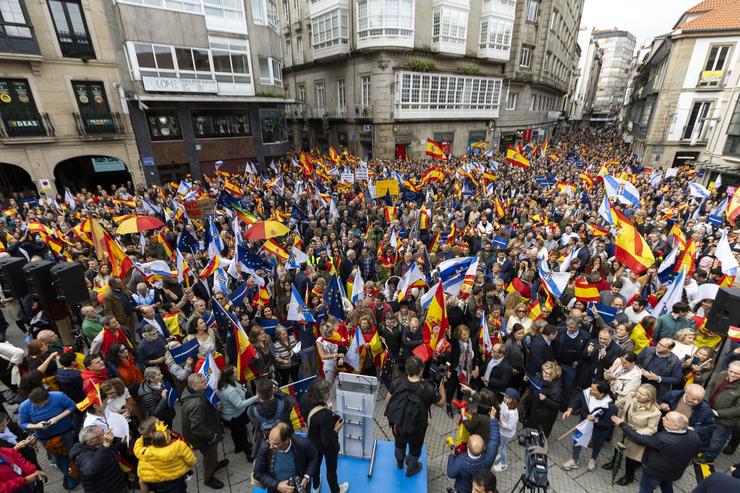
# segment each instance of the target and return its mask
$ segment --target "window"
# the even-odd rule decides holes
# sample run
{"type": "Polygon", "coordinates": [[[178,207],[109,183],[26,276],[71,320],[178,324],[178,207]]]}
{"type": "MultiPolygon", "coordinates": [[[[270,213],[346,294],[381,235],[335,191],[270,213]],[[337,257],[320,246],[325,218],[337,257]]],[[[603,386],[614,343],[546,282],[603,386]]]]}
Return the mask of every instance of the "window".
{"type": "Polygon", "coordinates": [[[32,39],[33,37],[30,24],[27,20],[27,15],[25,12],[25,7],[20,0],[0,0],[0,39],[7,37],[12,38],[32,39]]]}
{"type": "Polygon", "coordinates": [[[498,110],[502,79],[489,77],[479,77],[411,72],[398,72],[397,77],[397,106],[399,110],[427,111],[431,114],[438,114],[442,111],[446,110],[466,112],[475,111],[489,111],[498,110]]]}
{"type": "Polygon", "coordinates": [[[214,71],[216,80],[220,82],[231,83],[252,84],[249,67],[249,60],[248,43],[230,38],[209,38],[209,42],[214,71]]]}
{"type": "Polygon", "coordinates": [[[326,105],[325,85],[323,80],[319,80],[315,82],[316,107],[321,110],[325,109],[326,105]]]}
{"type": "Polygon", "coordinates": [[[497,17],[486,17],[481,22],[481,33],[479,47],[483,49],[488,48],[492,49],[509,51],[511,46],[511,39],[513,24],[512,20],[496,18],[497,17]]]}
{"type": "Polygon", "coordinates": [[[361,76],[361,104],[363,107],[367,107],[371,105],[372,100],[371,99],[371,75],[361,76]]]}
{"type": "Polygon", "coordinates": [[[295,63],[300,64],[304,63],[303,62],[303,48],[302,37],[303,36],[300,35],[296,36],[296,46],[295,63]]]}
{"type": "Polygon", "coordinates": [[[698,140],[703,140],[705,137],[704,133],[706,127],[705,122],[712,102],[704,101],[702,102],[695,102],[689,115],[683,135],[683,139],[688,140],[693,140],[695,131],[698,132],[696,136],[698,140]]]}
{"type": "MultiPolygon", "coordinates": [[[[253,24],[258,25],[268,26],[272,29],[277,32],[279,19],[278,18],[278,9],[275,0],[251,0],[253,24]]],[[[236,3],[240,0],[228,0],[236,3]]]]}
{"type": "Polygon", "coordinates": [[[527,68],[531,67],[531,60],[532,50],[530,47],[526,47],[522,46],[520,54],[520,67],[527,68]]]}
{"type": "Polygon", "coordinates": [[[306,98],[306,93],[305,84],[298,84],[297,87],[296,99],[302,102],[305,102],[306,98]]]}
{"type": "Polygon", "coordinates": [[[164,45],[154,45],[146,43],[131,43],[131,51],[136,60],[130,60],[135,63],[141,76],[168,77],[196,79],[210,79],[214,78],[208,49],[176,47],[164,45]]]}
{"type": "Polygon", "coordinates": [[[274,110],[267,109],[259,111],[260,125],[263,143],[267,144],[283,142],[288,141],[287,124],[284,111],[280,110],[274,110]]]}
{"type": "Polygon", "coordinates": [[[727,138],[724,149],[724,154],[733,156],[740,157],[740,98],[737,99],[727,132],[727,138]]]}
{"type": "Polygon", "coordinates": [[[34,136],[42,136],[46,134],[41,115],[38,111],[27,79],[0,79],[0,116],[4,125],[6,133],[11,137],[34,136]]]}
{"type": "Polygon", "coordinates": [[[240,21],[244,19],[243,8],[243,2],[239,0],[203,0],[205,14],[209,16],[226,18],[239,20],[240,21]]]}
{"type": "Polygon", "coordinates": [[[346,104],[345,87],[345,82],[342,78],[337,81],[337,98],[338,114],[343,115],[345,111],[346,104]]]}
{"type": "Polygon", "coordinates": [[[386,36],[404,36],[409,37],[413,36],[414,0],[357,0],[357,7],[358,39],[386,36]]]}
{"type": "Polygon", "coordinates": [[[552,31],[556,31],[558,22],[558,16],[559,14],[557,10],[553,10],[553,12],[550,18],[550,24],[549,29],[552,31]]]}
{"type": "Polygon", "coordinates": [[[72,81],[72,86],[78,108],[81,121],[86,133],[114,133],[116,129],[109,107],[104,86],[102,82],[79,81],[72,81]]]}
{"type": "Polygon", "coordinates": [[[507,103],[506,108],[507,110],[512,111],[516,110],[516,108],[518,97],[518,93],[513,93],[509,92],[507,98],[507,103]]]}
{"type": "Polygon", "coordinates": [[[536,95],[532,95],[530,103],[530,111],[535,111],[537,110],[538,100],[538,96],[536,95]]]}
{"type": "Polygon", "coordinates": [[[86,24],[84,14],[79,0],[49,0],[49,6],[56,31],[62,55],[66,57],[90,59],[95,58],[95,54],[86,24]]]}
{"type": "Polygon", "coordinates": [[[152,141],[175,140],[181,140],[182,137],[177,109],[154,109],[146,112],[146,117],[151,139],[152,141]]]}
{"type": "Polygon", "coordinates": [[[201,0],[116,0],[120,3],[124,3],[140,5],[148,7],[156,7],[185,12],[202,13],[202,7],[201,0]]]}
{"type": "Polygon", "coordinates": [[[526,16],[526,20],[530,22],[537,22],[539,13],[539,9],[540,1],[538,0],[528,0],[526,16]]]}
{"type": "Polygon", "coordinates": [[[719,86],[724,76],[723,69],[729,53],[730,47],[728,46],[713,46],[710,50],[704,69],[700,75],[700,80],[698,85],[701,87],[715,87],[719,86]]]}
{"type": "Polygon", "coordinates": [[[241,110],[219,109],[212,110],[194,110],[191,114],[194,133],[196,138],[213,138],[236,137],[247,136],[251,135],[251,126],[248,112],[241,110]]]}
{"type": "Polygon", "coordinates": [[[260,77],[260,83],[263,85],[282,85],[282,65],[279,60],[269,57],[259,57],[260,77]]]}
{"type": "Polygon", "coordinates": [[[467,19],[468,11],[441,6],[434,9],[433,16],[433,23],[432,42],[455,46],[460,48],[464,51],[466,39],[467,19]]]}
{"type": "Polygon", "coordinates": [[[348,29],[348,12],[342,9],[338,9],[311,19],[312,44],[313,50],[318,50],[340,44],[347,45],[349,36],[348,29]]]}

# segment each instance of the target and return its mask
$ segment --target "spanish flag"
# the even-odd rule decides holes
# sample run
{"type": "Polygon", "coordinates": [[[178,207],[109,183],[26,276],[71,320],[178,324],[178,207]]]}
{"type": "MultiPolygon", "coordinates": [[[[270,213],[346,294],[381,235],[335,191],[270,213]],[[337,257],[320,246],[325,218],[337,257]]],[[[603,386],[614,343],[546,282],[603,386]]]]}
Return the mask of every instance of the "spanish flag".
{"type": "Polygon", "coordinates": [[[423,204],[420,210],[420,216],[419,230],[425,230],[429,228],[429,224],[431,220],[431,211],[423,204]]]}
{"type": "Polygon", "coordinates": [[[728,330],[727,336],[730,341],[735,342],[740,342],[740,327],[734,326],[730,326],[728,330]]]}
{"type": "Polygon", "coordinates": [[[454,441],[455,448],[458,453],[465,453],[467,450],[467,445],[470,434],[464,424],[465,420],[469,420],[473,417],[471,413],[467,408],[467,401],[461,401],[453,400],[452,402],[460,411],[456,432],[455,443],[454,441]]]}
{"type": "Polygon", "coordinates": [[[441,169],[434,167],[430,167],[422,176],[421,182],[423,186],[430,182],[442,182],[445,178],[445,173],[441,169]]]}
{"type": "Polygon", "coordinates": [[[387,223],[389,223],[393,221],[397,218],[398,211],[398,207],[392,206],[385,206],[384,209],[385,219],[387,223]]]}
{"type": "Polygon", "coordinates": [[[336,150],[332,145],[329,145],[329,151],[328,155],[330,160],[335,163],[335,164],[339,162],[340,158],[340,156],[336,150]]]}
{"type": "Polygon", "coordinates": [[[585,277],[581,277],[575,280],[575,295],[578,300],[584,302],[598,302],[600,298],[598,289],[595,284],[590,284],[585,277]]]}
{"type": "Polygon", "coordinates": [[[609,233],[609,231],[608,230],[592,224],[587,224],[587,228],[590,235],[593,237],[603,236],[609,233]]]}
{"type": "Polygon", "coordinates": [[[442,283],[440,282],[434,287],[435,293],[428,307],[423,326],[422,336],[424,341],[433,351],[436,347],[439,341],[445,338],[446,331],[449,327],[442,283]]]}
{"type": "Polygon", "coordinates": [[[736,226],[736,221],[740,213],[740,192],[736,191],[732,198],[728,204],[726,215],[728,221],[732,226],[736,226]]]}
{"type": "Polygon", "coordinates": [[[170,335],[176,335],[180,334],[179,312],[169,312],[162,316],[164,322],[170,335]]]}
{"type": "Polygon", "coordinates": [[[162,246],[164,250],[167,257],[171,259],[174,255],[174,251],[167,241],[163,231],[159,231],[157,234],[157,240],[162,246]]]}
{"type": "Polygon", "coordinates": [[[521,152],[511,147],[507,150],[506,161],[515,166],[520,167],[524,169],[529,169],[530,165],[530,162],[521,152]]]}
{"type": "Polygon", "coordinates": [[[442,150],[441,144],[429,138],[428,138],[426,142],[425,151],[426,155],[430,156],[436,159],[446,160],[448,158],[442,150]]]}
{"type": "Polygon", "coordinates": [[[686,249],[687,242],[684,234],[678,225],[674,224],[669,232],[668,236],[674,239],[674,245],[679,244],[681,249],[686,249]]]}
{"type": "Polygon", "coordinates": [[[503,218],[506,214],[506,210],[505,212],[503,201],[500,194],[497,193],[497,194],[494,200],[494,204],[496,212],[498,218],[503,218]]]}
{"type": "Polygon", "coordinates": [[[696,264],[696,257],[697,249],[693,237],[689,241],[675,265],[675,272],[680,272],[682,268],[686,268],[686,275],[689,276],[693,274],[696,264]]]}
{"type": "Polygon", "coordinates": [[[535,321],[542,317],[542,312],[541,307],[538,300],[534,300],[530,303],[529,307],[528,317],[533,321],[535,321]]]}
{"type": "Polygon", "coordinates": [[[267,288],[263,286],[259,286],[257,292],[254,297],[253,302],[256,306],[263,307],[270,305],[270,297],[267,288]]]}
{"type": "Polygon", "coordinates": [[[214,274],[220,265],[220,255],[215,255],[210,261],[208,265],[201,271],[198,277],[202,279],[208,278],[214,274]]]}
{"type": "Polygon", "coordinates": [[[134,200],[129,199],[129,200],[120,199],[115,197],[114,197],[110,200],[114,203],[118,205],[124,205],[130,208],[136,208],[136,204],[134,200]]]}
{"type": "Polygon", "coordinates": [[[8,217],[12,216],[18,213],[17,209],[13,207],[10,207],[3,210],[2,209],[2,214],[8,217]]]}
{"type": "Polygon", "coordinates": [[[584,172],[579,175],[579,178],[583,181],[586,188],[590,190],[593,187],[594,181],[593,177],[588,173],[584,172]]]}
{"type": "Polygon", "coordinates": [[[620,212],[611,205],[611,212],[615,228],[617,229],[615,240],[615,258],[633,272],[638,275],[644,272],[656,262],[653,253],[644,238],[639,232],[631,221],[630,221],[620,212]]]}
{"type": "Polygon", "coordinates": [[[265,241],[263,248],[268,252],[276,256],[281,262],[286,262],[290,256],[287,252],[276,240],[271,238],[265,241]]]}
{"type": "Polygon", "coordinates": [[[244,195],[244,191],[239,186],[228,179],[224,178],[224,189],[233,196],[237,198],[240,198],[244,195]]]}
{"type": "Polygon", "coordinates": [[[438,231],[432,238],[430,242],[429,248],[429,252],[432,253],[436,253],[439,251],[440,245],[440,234],[438,231]]]}
{"type": "Polygon", "coordinates": [[[307,154],[302,150],[299,155],[299,162],[304,175],[307,179],[313,172],[313,164],[311,160],[307,154]]]}

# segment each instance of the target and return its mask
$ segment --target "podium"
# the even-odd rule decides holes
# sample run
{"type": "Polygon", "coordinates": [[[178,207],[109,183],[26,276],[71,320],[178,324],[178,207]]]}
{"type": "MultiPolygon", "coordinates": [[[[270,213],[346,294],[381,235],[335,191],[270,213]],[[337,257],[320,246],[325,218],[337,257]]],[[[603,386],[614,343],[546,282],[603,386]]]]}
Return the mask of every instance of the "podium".
{"type": "Polygon", "coordinates": [[[345,373],[339,373],[333,399],[335,410],[344,420],[344,424],[339,433],[339,440],[341,448],[341,455],[369,459],[372,454],[373,442],[375,402],[379,384],[377,377],[345,373]]]}

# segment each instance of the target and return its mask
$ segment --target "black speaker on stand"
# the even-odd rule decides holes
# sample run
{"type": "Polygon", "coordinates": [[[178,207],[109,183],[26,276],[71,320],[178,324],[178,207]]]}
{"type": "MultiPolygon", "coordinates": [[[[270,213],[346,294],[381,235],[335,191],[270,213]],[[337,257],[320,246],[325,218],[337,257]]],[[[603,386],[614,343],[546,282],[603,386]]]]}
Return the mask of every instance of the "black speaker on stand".
{"type": "Polygon", "coordinates": [[[72,262],[64,262],[55,264],[51,269],[51,275],[58,300],[69,305],[82,303],[88,301],[90,296],[84,275],[84,268],[80,263],[72,262]]]}
{"type": "Polygon", "coordinates": [[[41,302],[45,303],[49,303],[56,300],[56,292],[52,283],[51,267],[56,263],[46,260],[39,260],[30,262],[23,267],[26,281],[32,292],[38,295],[41,302]]]}
{"type": "Polygon", "coordinates": [[[23,267],[28,263],[25,258],[13,257],[0,258],[0,284],[2,284],[3,293],[6,298],[15,298],[19,300],[29,292],[29,288],[26,282],[23,267]]]}
{"type": "Polygon", "coordinates": [[[712,307],[707,317],[706,327],[721,336],[726,337],[730,326],[740,323],[740,288],[720,288],[713,302],[712,307]]]}

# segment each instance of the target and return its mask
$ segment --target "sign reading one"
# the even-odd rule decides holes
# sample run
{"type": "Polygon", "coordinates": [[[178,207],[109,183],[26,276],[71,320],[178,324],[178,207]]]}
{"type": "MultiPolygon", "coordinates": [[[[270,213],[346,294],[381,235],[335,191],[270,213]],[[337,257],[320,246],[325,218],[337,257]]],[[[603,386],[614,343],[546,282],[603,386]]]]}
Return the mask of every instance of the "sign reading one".
{"type": "Polygon", "coordinates": [[[161,77],[154,77],[144,76],[142,79],[145,90],[151,92],[177,92],[200,93],[218,93],[218,85],[217,81],[208,79],[189,79],[161,77]]]}

